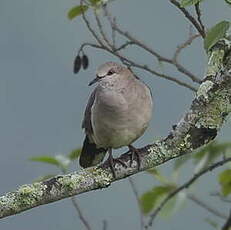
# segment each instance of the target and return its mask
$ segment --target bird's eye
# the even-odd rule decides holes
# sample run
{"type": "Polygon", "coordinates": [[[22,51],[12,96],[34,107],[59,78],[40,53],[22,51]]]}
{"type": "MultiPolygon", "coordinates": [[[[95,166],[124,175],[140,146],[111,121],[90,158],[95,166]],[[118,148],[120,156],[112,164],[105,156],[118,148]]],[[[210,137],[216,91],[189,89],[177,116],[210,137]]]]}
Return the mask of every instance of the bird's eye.
{"type": "Polygon", "coordinates": [[[109,70],[107,74],[107,75],[111,75],[115,73],[111,70],[109,70]]]}

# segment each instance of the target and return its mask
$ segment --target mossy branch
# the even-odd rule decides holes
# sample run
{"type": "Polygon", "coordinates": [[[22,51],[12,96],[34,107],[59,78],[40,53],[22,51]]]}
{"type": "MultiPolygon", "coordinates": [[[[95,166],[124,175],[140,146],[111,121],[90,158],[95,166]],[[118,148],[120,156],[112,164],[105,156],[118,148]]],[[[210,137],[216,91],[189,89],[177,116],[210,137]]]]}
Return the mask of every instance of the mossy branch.
{"type": "Polygon", "coordinates": [[[210,141],[215,138],[222,125],[229,114],[231,110],[231,40],[222,39],[210,51],[208,61],[208,70],[206,75],[197,92],[189,110],[173,128],[170,133],[166,138],[144,147],[140,149],[141,153],[141,162],[139,171],[137,168],[137,163],[136,158],[130,166],[130,155],[127,153],[122,155],[120,158],[128,167],[125,167],[120,164],[115,164],[117,179],[113,178],[109,165],[105,163],[97,167],[90,168],[77,172],[65,175],[61,175],[45,181],[21,186],[16,191],[7,193],[0,198],[0,218],[16,214],[40,205],[46,204],[75,195],[109,186],[113,182],[124,178],[128,176],[145,170],[162,164],[167,161],[193,151],[199,147],[205,145],[210,141]]]}

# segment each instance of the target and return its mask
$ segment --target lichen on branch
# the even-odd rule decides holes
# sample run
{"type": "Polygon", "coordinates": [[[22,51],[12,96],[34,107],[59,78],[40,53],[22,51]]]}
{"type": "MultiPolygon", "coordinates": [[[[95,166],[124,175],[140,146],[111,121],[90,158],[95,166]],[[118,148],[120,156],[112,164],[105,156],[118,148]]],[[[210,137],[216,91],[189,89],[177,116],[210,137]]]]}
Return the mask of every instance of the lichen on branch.
{"type": "Polygon", "coordinates": [[[77,172],[65,175],[60,175],[45,181],[21,186],[16,191],[8,193],[0,197],[0,218],[16,214],[40,205],[49,203],[75,195],[109,186],[113,182],[134,174],[162,164],[167,161],[193,151],[199,147],[204,145],[215,138],[221,127],[229,114],[231,110],[231,41],[226,39],[222,39],[210,50],[208,60],[208,68],[207,73],[199,88],[190,108],[180,120],[173,128],[167,137],[140,149],[141,155],[141,161],[139,171],[137,168],[137,158],[130,165],[130,157],[129,153],[121,155],[120,159],[125,163],[126,167],[116,163],[115,167],[117,178],[113,178],[109,165],[105,163],[97,167],[90,168],[77,172]]]}

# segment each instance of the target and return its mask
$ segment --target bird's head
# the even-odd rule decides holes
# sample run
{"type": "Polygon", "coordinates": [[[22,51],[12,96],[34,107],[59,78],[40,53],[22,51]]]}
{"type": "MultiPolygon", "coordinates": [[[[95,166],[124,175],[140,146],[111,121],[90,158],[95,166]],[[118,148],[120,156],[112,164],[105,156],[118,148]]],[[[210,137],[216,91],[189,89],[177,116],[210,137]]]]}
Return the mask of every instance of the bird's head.
{"type": "Polygon", "coordinates": [[[108,62],[106,63],[101,65],[97,70],[96,74],[96,78],[92,80],[89,84],[90,85],[91,85],[97,82],[102,81],[114,81],[120,77],[121,76],[121,72],[126,69],[125,67],[117,63],[113,62],[108,62]]]}

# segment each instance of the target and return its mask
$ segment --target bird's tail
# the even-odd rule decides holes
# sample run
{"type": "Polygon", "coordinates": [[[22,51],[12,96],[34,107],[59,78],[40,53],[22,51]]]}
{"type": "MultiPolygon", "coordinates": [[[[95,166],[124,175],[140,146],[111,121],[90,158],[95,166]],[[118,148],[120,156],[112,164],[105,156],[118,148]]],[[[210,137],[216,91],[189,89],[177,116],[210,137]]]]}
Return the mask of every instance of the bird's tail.
{"type": "Polygon", "coordinates": [[[107,149],[101,148],[97,148],[95,143],[90,143],[88,136],[86,135],[83,145],[79,161],[81,167],[85,168],[97,165],[98,164],[103,161],[103,159],[107,151],[107,149]]]}

